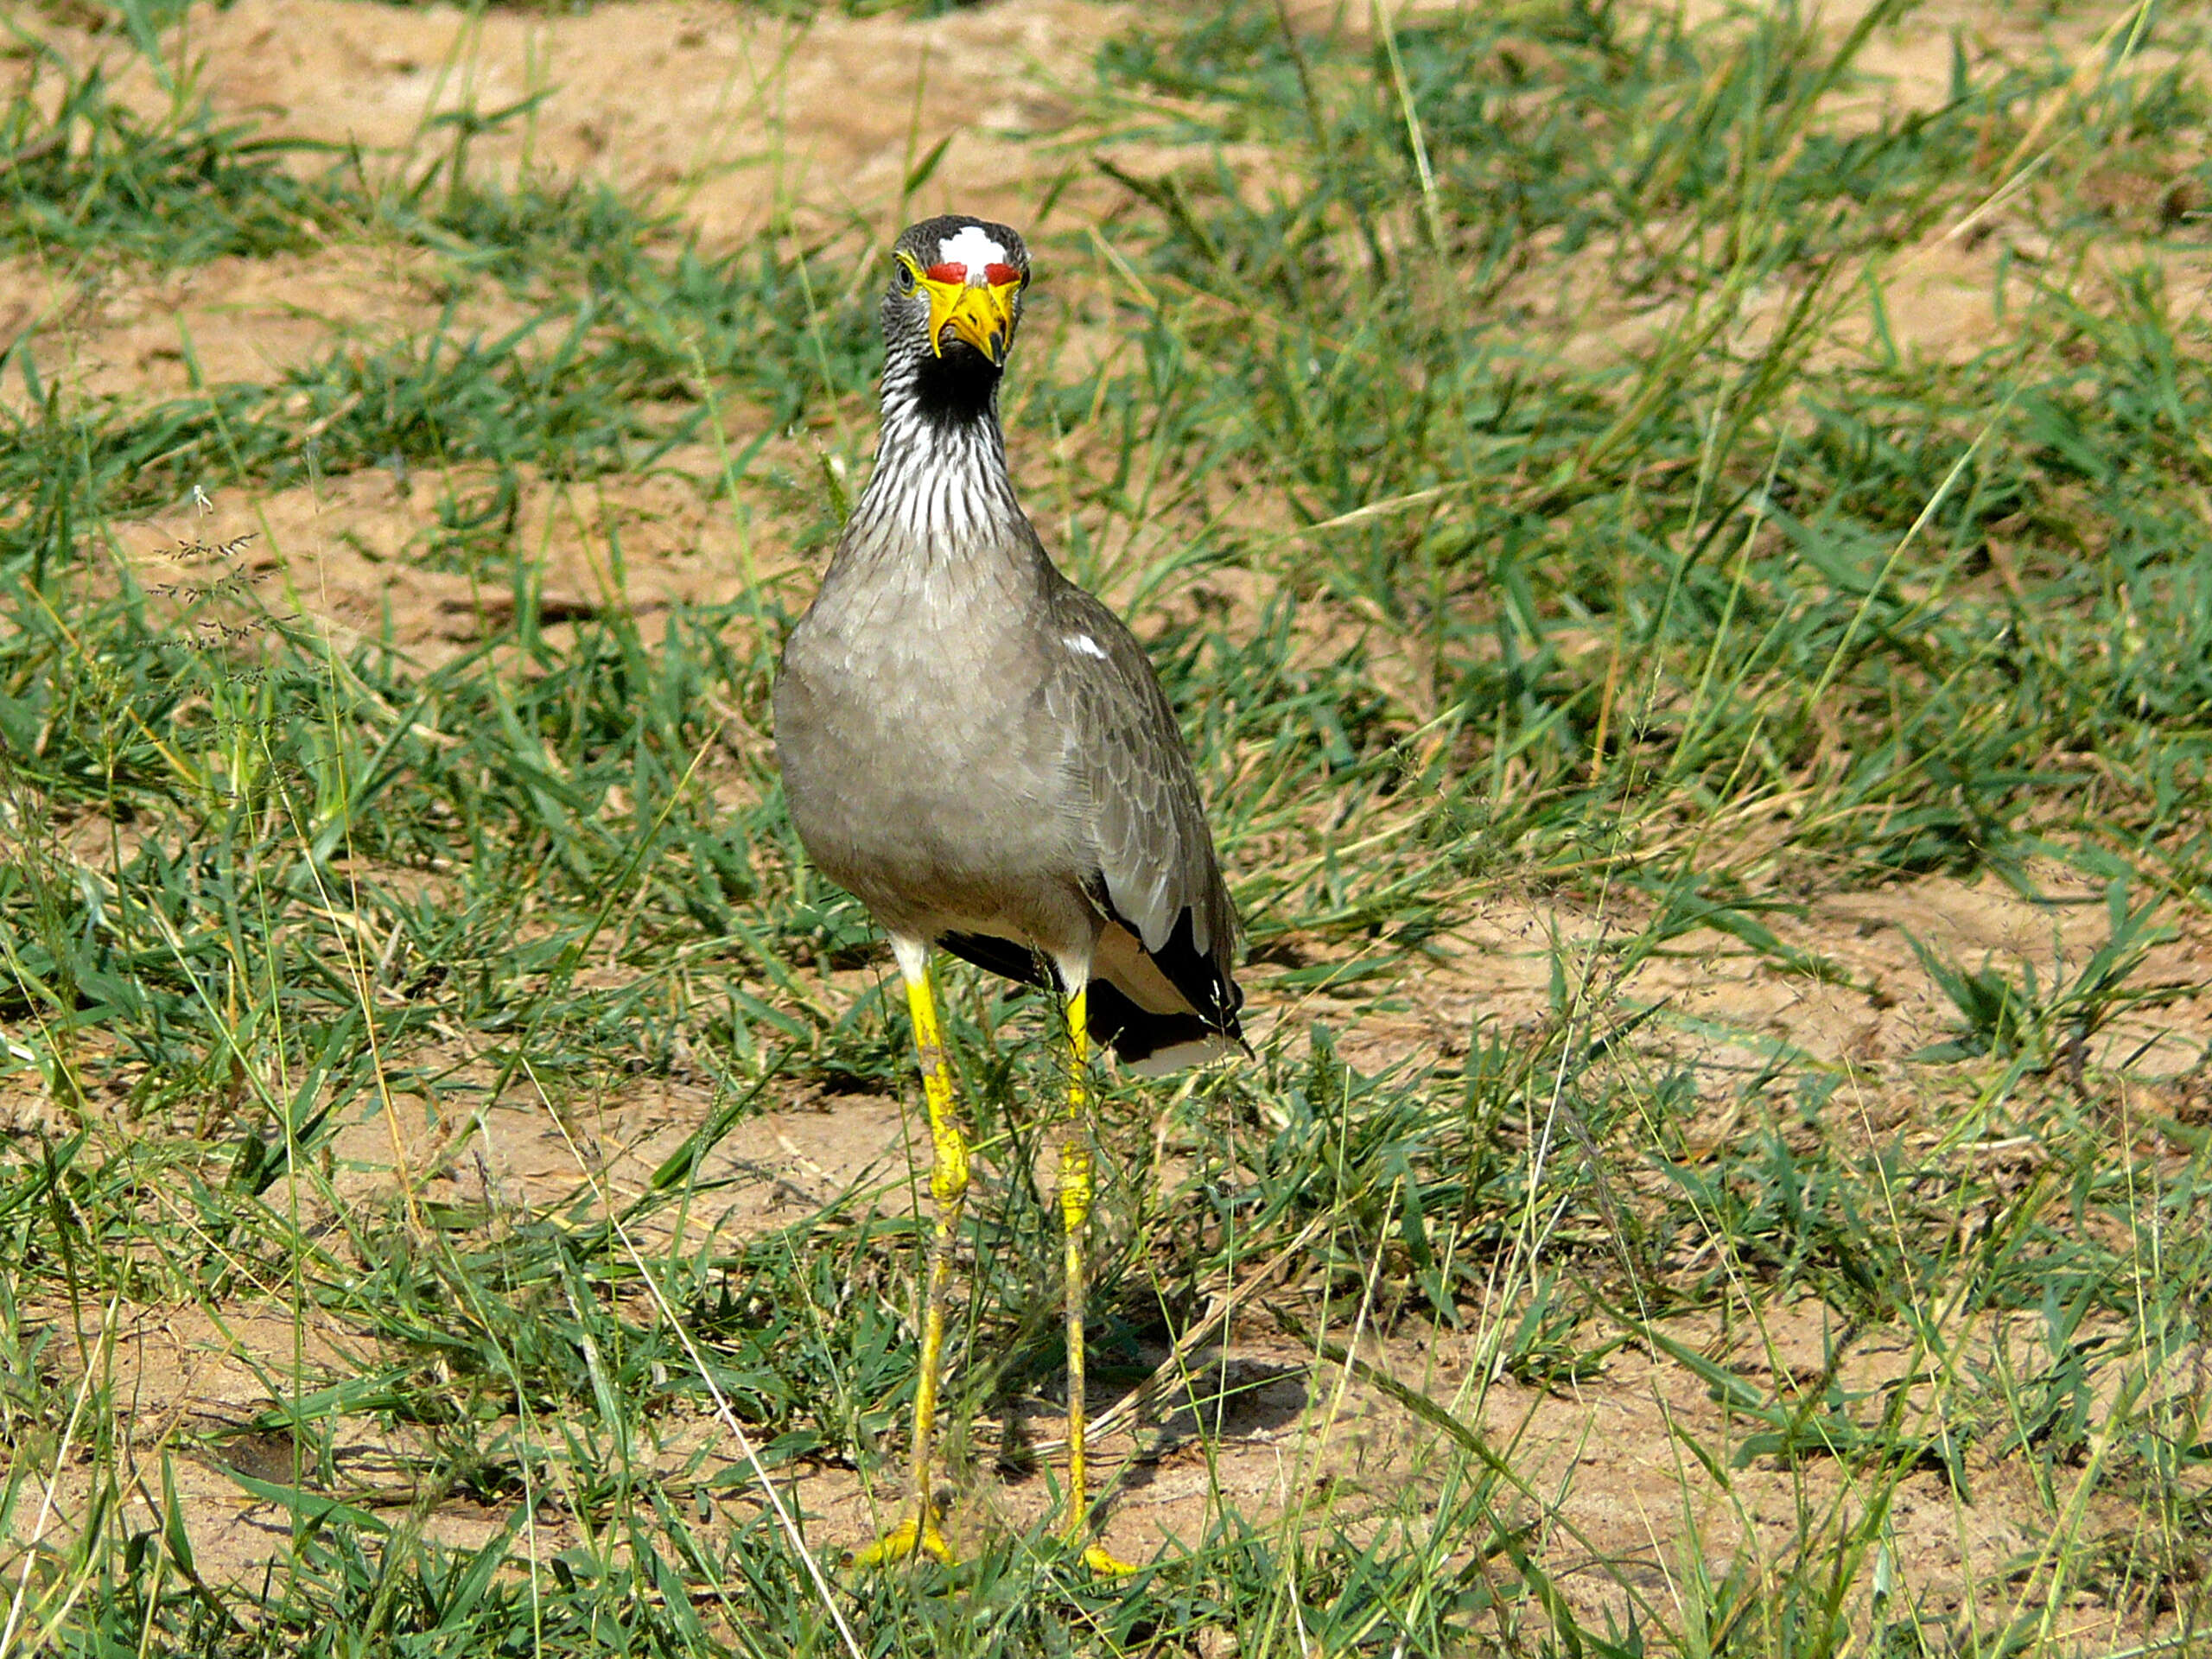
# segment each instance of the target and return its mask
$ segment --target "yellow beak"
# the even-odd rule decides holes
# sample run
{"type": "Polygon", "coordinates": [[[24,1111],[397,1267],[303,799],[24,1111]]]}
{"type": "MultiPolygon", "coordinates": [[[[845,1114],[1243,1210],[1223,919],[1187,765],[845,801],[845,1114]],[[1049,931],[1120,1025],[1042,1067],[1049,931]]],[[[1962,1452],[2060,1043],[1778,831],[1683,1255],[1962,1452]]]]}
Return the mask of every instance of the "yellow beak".
{"type": "Polygon", "coordinates": [[[929,331],[932,351],[942,356],[944,330],[949,323],[954,334],[982,353],[995,366],[1004,364],[1014,329],[1014,297],[1020,289],[1019,282],[989,285],[941,282],[923,275],[918,279],[930,301],[929,331]]]}

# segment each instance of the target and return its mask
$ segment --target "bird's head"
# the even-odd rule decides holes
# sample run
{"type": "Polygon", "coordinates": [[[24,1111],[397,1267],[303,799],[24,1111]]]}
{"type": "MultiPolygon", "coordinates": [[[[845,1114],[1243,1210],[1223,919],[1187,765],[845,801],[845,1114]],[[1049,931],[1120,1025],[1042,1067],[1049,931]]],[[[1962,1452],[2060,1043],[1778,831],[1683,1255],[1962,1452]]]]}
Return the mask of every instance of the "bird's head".
{"type": "Polygon", "coordinates": [[[1020,237],[1008,226],[963,215],[943,215],[911,226],[893,243],[889,285],[881,314],[887,351],[894,362],[906,359],[921,369],[939,363],[957,373],[976,374],[993,385],[1005,362],[1021,314],[1021,294],[1030,280],[1029,256],[1020,237]]]}

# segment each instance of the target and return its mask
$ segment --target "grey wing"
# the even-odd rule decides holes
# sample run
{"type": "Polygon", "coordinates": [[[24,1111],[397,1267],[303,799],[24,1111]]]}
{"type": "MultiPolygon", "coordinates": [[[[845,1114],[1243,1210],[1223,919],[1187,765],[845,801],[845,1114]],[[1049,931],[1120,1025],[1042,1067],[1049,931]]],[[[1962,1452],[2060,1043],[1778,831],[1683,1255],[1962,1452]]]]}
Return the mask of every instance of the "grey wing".
{"type": "Polygon", "coordinates": [[[1189,757],[1174,715],[1147,653],[1119,618],[1094,597],[1071,584],[1053,597],[1055,662],[1046,691],[1052,712],[1069,733],[1069,766],[1090,811],[1090,827],[1103,898],[1112,918],[1122,923],[1203,1017],[1232,1022],[1238,997],[1229,974],[1237,922],[1217,859],[1189,757]]]}

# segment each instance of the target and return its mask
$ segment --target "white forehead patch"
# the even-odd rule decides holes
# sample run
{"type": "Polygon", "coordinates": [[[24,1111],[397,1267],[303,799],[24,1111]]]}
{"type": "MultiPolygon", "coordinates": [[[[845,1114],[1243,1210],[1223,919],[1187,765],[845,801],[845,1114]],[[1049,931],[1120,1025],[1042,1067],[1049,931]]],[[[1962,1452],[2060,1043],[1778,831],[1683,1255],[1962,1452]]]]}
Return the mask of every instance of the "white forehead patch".
{"type": "Polygon", "coordinates": [[[940,240],[940,261],[962,264],[967,269],[969,283],[979,285],[985,283],[984,269],[990,264],[1010,264],[1005,249],[978,226],[965,226],[955,235],[940,240]]]}

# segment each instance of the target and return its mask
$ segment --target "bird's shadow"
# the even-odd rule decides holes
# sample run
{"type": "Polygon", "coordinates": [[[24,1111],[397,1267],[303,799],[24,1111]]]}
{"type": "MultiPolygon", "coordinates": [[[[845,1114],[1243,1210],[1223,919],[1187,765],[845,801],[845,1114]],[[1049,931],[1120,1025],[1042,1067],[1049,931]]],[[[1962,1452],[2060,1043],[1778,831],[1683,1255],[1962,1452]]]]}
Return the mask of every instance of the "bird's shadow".
{"type": "MultiPolygon", "coordinates": [[[[1150,1484],[1160,1465],[1195,1443],[1265,1442],[1296,1423],[1310,1405],[1312,1367],[1224,1355],[1217,1350],[1184,1369],[1165,1372],[1118,1369],[1094,1376],[1088,1391],[1090,1414],[1104,1413],[1124,1400],[1133,1383],[1143,1384],[1143,1397],[1130,1430],[1135,1446],[1123,1459],[1116,1486],[1127,1491],[1150,1484]]],[[[1064,1421],[1055,1403],[1033,1399],[1026,1402],[1007,1402],[995,1462],[1001,1477],[1018,1478],[1034,1473],[1039,1460],[1033,1447],[1033,1427],[1057,1440],[1064,1421]]]]}
{"type": "Polygon", "coordinates": [[[1306,1414],[1312,1399],[1313,1366],[1224,1354],[1217,1350],[1164,1380],[1153,1407],[1135,1426],[1135,1453],[1124,1468],[1118,1484],[1124,1490],[1137,1490],[1152,1483],[1160,1466],[1194,1443],[1266,1442],[1292,1427],[1306,1414]]]}

